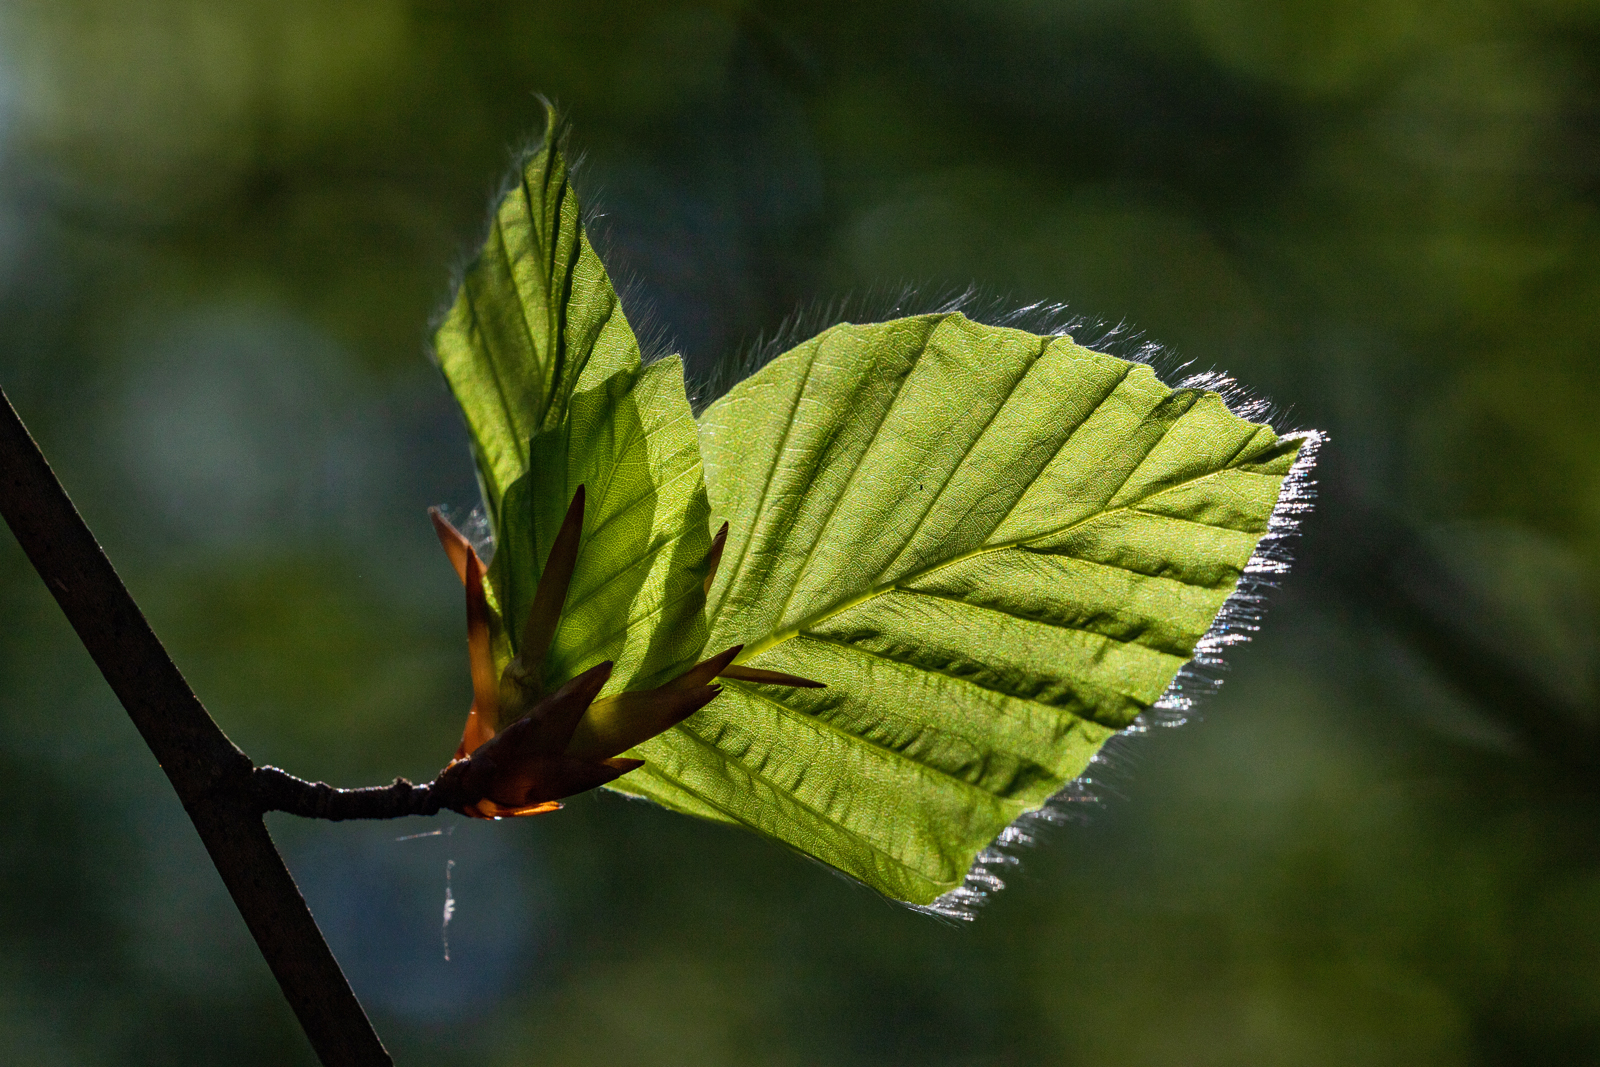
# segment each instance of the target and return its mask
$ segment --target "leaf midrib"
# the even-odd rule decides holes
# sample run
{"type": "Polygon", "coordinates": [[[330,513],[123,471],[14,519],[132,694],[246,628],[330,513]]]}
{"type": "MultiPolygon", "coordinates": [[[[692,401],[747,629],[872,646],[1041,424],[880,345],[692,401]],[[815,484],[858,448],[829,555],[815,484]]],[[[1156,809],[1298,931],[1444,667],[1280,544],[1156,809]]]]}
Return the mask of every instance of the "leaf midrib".
{"type": "MultiPolygon", "coordinates": [[[[795,636],[808,626],[878,596],[906,580],[912,580],[933,573],[944,566],[960,562],[967,558],[974,558],[981,553],[981,549],[926,568],[909,576],[902,576],[893,582],[869,589],[866,593],[831,610],[825,608],[798,623],[790,630],[777,632],[745,649],[736,662],[743,662],[795,636]]],[[[778,460],[782,455],[793,427],[800,401],[810,380],[820,350],[821,336],[811,352],[797,390],[795,401],[785,424],[783,436],[775,453],[774,463],[768,472],[756,510],[758,517],[764,510],[767,496],[770,491],[778,460]]],[[[839,503],[847,493],[866,456],[872,452],[870,439],[869,442],[836,495],[827,515],[807,551],[806,562],[796,573],[795,580],[788,592],[778,618],[781,619],[791,603],[796,589],[826,532],[826,527],[839,503]]],[[[894,393],[879,420],[878,426],[874,433],[874,439],[902,395],[901,389],[928,350],[933,334],[952,316],[946,315],[935,318],[921,340],[916,357],[910,360],[905,373],[895,385],[894,393]]],[[[994,421],[1005,408],[1018,385],[1038,361],[1049,349],[1050,344],[1057,338],[1045,336],[1038,351],[1029,363],[1012,382],[1005,401],[996,406],[990,413],[982,429],[969,440],[964,456],[969,455],[978,440],[982,438],[993,425],[994,421]]],[[[1098,410],[1125,383],[1132,372],[1139,364],[1129,362],[1117,379],[1096,403],[1094,410],[1098,410]]],[[[1163,431],[1151,444],[1140,461],[1128,470],[1118,488],[1108,499],[1112,499],[1126,484],[1167,432],[1163,431]]],[[[942,491],[933,495],[915,529],[902,543],[901,552],[910,544],[943,493],[942,491]]],[[[733,573],[741,571],[750,546],[754,539],[754,531],[752,531],[741,550],[740,561],[733,573]]],[[[1064,447],[1089,420],[1092,416],[1092,412],[1076,424],[1069,432],[1060,447],[1064,447]]],[[[716,614],[719,614],[728,592],[733,589],[732,579],[717,604],[716,614]]],[[[1012,514],[1023,497],[1019,496],[1001,519],[1000,524],[1012,514]]],[[[1054,530],[1032,535],[1028,540],[1049,536],[1054,530]]],[[[1237,449],[1228,462],[1232,462],[1238,455],[1237,449]]],[[[1008,543],[995,548],[1011,547],[1008,543]]],[[[962,464],[958,463],[954,469],[959,469],[962,464]]]]}
{"type": "MultiPolygon", "coordinates": [[[[1069,533],[1089,523],[1118,513],[1138,510],[1137,505],[1177,488],[1192,485],[1234,469],[1231,464],[1192,478],[1164,486],[1159,492],[1151,493],[1119,506],[1098,511],[1062,526],[993,544],[984,544],[977,548],[937,562],[889,581],[880,583],[855,596],[846,598],[824,607],[798,621],[793,625],[748,644],[734,662],[744,663],[786,641],[790,640],[823,621],[911,582],[921,579],[948,567],[986,554],[1015,548],[1040,539],[1069,533]]],[[[1204,523],[1199,523],[1215,529],[1228,529],[1204,523]]]]}

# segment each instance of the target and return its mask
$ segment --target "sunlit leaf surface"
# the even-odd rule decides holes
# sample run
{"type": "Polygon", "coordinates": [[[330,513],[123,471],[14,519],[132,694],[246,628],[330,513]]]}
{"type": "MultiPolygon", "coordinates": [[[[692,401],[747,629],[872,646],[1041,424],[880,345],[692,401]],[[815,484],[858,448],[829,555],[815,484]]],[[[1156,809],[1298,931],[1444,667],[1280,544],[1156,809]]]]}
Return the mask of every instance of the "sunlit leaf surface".
{"type": "Polygon", "coordinates": [[[550,687],[605,659],[617,661],[611,692],[658,684],[702,655],[742,643],[741,664],[820,680],[824,690],[727,679],[725,693],[678,728],[637,748],[648,764],[615,784],[681,811],[748,826],[823,860],[893,897],[926,904],[961,885],[979,852],[1007,826],[1077,777],[1103,742],[1160,699],[1232,593],[1269,521],[1301,444],[1234,415],[1215,393],[1165,387],[1149,368],[1048,337],[937,315],[827,330],[735,387],[694,426],[676,359],[644,366],[613,289],[586,237],[559,152],[548,146],[533,156],[497,211],[488,240],[438,335],[439,359],[468,418],[497,544],[488,582],[496,613],[496,666],[512,658],[549,548],[578,486],[588,493],[579,558],[541,678],[550,687]],[[728,542],[709,597],[703,590],[712,513],[730,522],[728,542]]]}
{"type": "Polygon", "coordinates": [[[1082,770],[1102,743],[1161,697],[1231,594],[1264,533],[1302,443],[1235,416],[1215,393],[1166,387],[1148,367],[1082,348],[1069,339],[978,325],[957,314],[835,327],[792,350],[734,388],[704,414],[700,434],[713,513],[731,523],[726,553],[709,596],[712,647],[744,642],[742,662],[825,681],[820,691],[730,681],[722,697],[678,728],[639,748],[649,763],[621,784],[678,810],[753,827],[900,899],[926,904],[960,885],[978,853],[1018,816],[1041,805],[1082,770]]]}
{"type": "Polygon", "coordinates": [[[489,569],[490,595],[498,611],[495,657],[500,668],[514,655],[538,578],[569,503],[580,484],[587,492],[583,537],[562,617],[542,671],[546,686],[558,685],[604,659],[616,661],[608,692],[648,685],[692,661],[704,643],[703,580],[710,541],[706,501],[693,421],[676,357],[642,367],[639,347],[603,266],[582,230],[580,211],[559,147],[548,137],[500,203],[481,255],[469,269],[435,340],[440,363],[468,421],[497,548],[489,569]]]}

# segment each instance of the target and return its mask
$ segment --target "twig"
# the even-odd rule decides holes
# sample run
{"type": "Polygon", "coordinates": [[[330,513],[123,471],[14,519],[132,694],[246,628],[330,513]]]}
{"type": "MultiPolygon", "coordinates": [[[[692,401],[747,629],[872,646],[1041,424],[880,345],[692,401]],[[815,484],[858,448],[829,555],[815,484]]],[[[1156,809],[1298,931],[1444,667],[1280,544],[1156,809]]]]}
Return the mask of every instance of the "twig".
{"type": "MultiPolygon", "coordinates": [[[[392,1062],[348,984],[265,827],[256,783],[281,779],[318,791],[279,771],[255,771],[249,758],[223,734],[177,669],[66,494],[5,395],[0,390],[0,511],[167,775],[233,899],[322,1063],[328,1067],[388,1067],[392,1062]]],[[[399,784],[379,790],[329,791],[328,810],[339,807],[338,794],[402,796],[399,784]]],[[[295,788],[281,784],[268,787],[289,796],[295,788]]]]}
{"type": "Polygon", "coordinates": [[[433,816],[446,806],[445,790],[436,781],[416,786],[400,777],[389,786],[346,789],[305,781],[273,766],[255,768],[253,785],[258,806],[261,811],[280,811],[304,817],[335,821],[358,819],[389,819],[407,816],[433,816]]]}

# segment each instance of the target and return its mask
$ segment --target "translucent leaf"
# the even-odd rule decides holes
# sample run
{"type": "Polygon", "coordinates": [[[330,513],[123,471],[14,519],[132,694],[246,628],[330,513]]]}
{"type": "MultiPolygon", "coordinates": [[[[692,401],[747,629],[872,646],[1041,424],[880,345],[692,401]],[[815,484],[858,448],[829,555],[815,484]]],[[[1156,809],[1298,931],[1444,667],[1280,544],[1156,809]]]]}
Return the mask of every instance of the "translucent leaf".
{"type": "Polygon", "coordinates": [[[754,828],[902,900],[926,905],[961,886],[982,850],[1021,815],[1038,808],[1083,770],[1103,742],[1161,699],[1229,599],[1268,528],[1303,442],[1236,416],[1216,393],[1165,387],[1148,367],[1082,348],[1069,339],[977,325],[956,313],[833,328],[780,357],[732,390],[704,413],[700,435],[713,514],[730,522],[729,540],[708,599],[712,648],[745,643],[739,662],[816,679],[827,689],[800,689],[727,680],[723,695],[684,724],[638,748],[648,764],[619,785],[676,809],[754,828]]]}
{"type": "Polygon", "coordinates": [[[656,685],[695,661],[706,640],[704,580],[710,543],[709,516],[694,423],[686,398],[681,366],[675,358],[615,374],[597,387],[572,396],[565,421],[531,440],[529,469],[508,489],[502,507],[503,524],[489,573],[505,620],[522,620],[531,602],[539,573],[575,490],[584,484],[587,496],[583,539],[562,616],[543,669],[547,687],[563,682],[604,659],[616,664],[608,692],[656,685]]]}
{"type": "Polygon", "coordinates": [[[605,658],[617,661],[607,690],[618,691],[650,684],[692,661],[704,643],[703,580],[711,535],[695,429],[676,357],[642,367],[639,347],[604,268],[583,231],[580,211],[556,138],[548,136],[496,209],[485,246],[467,273],[435,340],[440,365],[467,419],[496,545],[487,580],[496,615],[497,669],[513,656],[542,566],[578,485],[587,487],[583,535],[563,614],[542,671],[546,687],[554,687],[605,658]]]}

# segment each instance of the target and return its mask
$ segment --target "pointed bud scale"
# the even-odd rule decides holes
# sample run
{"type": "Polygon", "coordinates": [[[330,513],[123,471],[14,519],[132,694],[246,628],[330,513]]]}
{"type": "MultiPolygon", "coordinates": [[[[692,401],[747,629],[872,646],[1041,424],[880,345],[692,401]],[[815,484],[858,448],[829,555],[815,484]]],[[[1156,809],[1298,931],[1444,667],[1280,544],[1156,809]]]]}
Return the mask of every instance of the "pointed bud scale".
{"type": "Polygon", "coordinates": [[[548,803],[604,785],[632,769],[638,761],[620,767],[601,761],[581,760],[563,755],[530,761],[498,777],[489,786],[484,798],[501,807],[516,809],[548,803]]]}
{"type": "Polygon", "coordinates": [[[540,676],[543,662],[557,628],[579,552],[585,506],[585,486],[579,485],[561,526],[553,542],[524,625],[519,657],[527,674],[534,682],[535,687],[542,684],[540,676]]]}
{"type": "Polygon", "coordinates": [[[570,756],[588,759],[613,757],[675,726],[708,703],[721,691],[721,687],[702,685],[683,689],[660,688],[646,691],[622,693],[596,701],[585,715],[566,750],[570,756]]]}
{"type": "MultiPolygon", "coordinates": [[[[467,559],[477,554],[468,539],[445,518],[438,507],[430,507],[428,512],[438,538],[445,551],[460,581],[467,583],[467,559]]],[[[481,559],[479,565],[482,571],[481,559]]]]}
{"type": "Polygon", "coordinates": [[[827,688],[824,683],[794,675],[740,665],[731,665],[720,671],[718,676],[730,680],[804,688],[827,688]]]}
{"type": "Polygon", "coordinates": [[[655,689],[619,694],[597,700],[580,723],[568,749],[569,754],[595,758],[614,756],[678,724],[716,696],[721,687],[708,684],[737,656],[743,646],[735,645],[716,656],[701,662],[655,689]]]}
{"type": "Polygon", "coordinates": [[[725,521],[714,536],[707,557],[708,569],[703,586],[704,593],[709,595],[715,579],[726,544],[729,528],[729,524],[725,521]]]}
{"type": "Polygon", "coordinates": [[[487,725],[484,716],[480,715],[475,703],[470,709],[461,740],[458,746],[454,759],[459,760],[470,755],[493,736],[493,730],[487,725]]]}
{"type": "Polygon", "coordinates": [[[609,661],[591,668],[536,704],[528,713],[447,767],[437,780],[447,806],[474,817],[495,818],[554,810],[559,799],[604,784],[639,765],[637,761],[615,761],[576,757],[566,752],[576,725],[612,672],[609,661]]]}
{"type": "Polygon", "coordinates": [[[729,666],[742,649],[744,645],[733,645],[719,654],[696,665],[664,684],[660,689],[685,689],[708,684],[729,666]]]}
{"type": "Polygon", "coordinates": [[[526,714],[496,735],[490,745],[496,746],[497,758],[515,760],[559,755],[565,752],[579,722],[611,674],[613,665],[608,660],[584,672],[538,703],[526,714]]]}
{"type": "Polygon", "coordinates": [[[481,564],[474,552],[467,557],[465,590],[467,607],[469,663],[473,688],[473,708],[483,728],[493,733],[499,726],[499,700],[492,653],[489,609],[483,587],[481,564]]]}
{"type": "MultiPolygon", "coordinates": [[[[549,696],[542,692],[541,666],[557,630],[579,554],[585,507],[585,488],[579,485],[552,545],[525,623],[520,651],[495,678],[490,612],[484,587],[485,567],[468,540],[435,509],[429,511],[436,533],[466,590],[469,652],[474,698],[455,758],[438,779],[448,807],[473,817],[494,819],[556,811],[561,798],[605,784],[643,764],[642,760],[621,758],[619,754],[674,726],[714,699],[722,687],[711,683],[718,675],[753,681],[795,685],[817,685],[790,675],[731,666],[743,647],[737,644],[699,663],[654,689],[596,698],[612,674],[612,664],[606,661],[578,675],[549,696]]],[[[729,528],[723,523],[708,554],[707,590],[715,576],[729,528]]]]}
{"type": "Polygon", "coordinates": [[[507,807],[500,805],[489,799],[483,799],[460,813],[473,817],[489,820],[497,820],[503,818],[542,814],[560,810],[563,805],[558,801],[548,801],[521,807],[507,807]]]}

